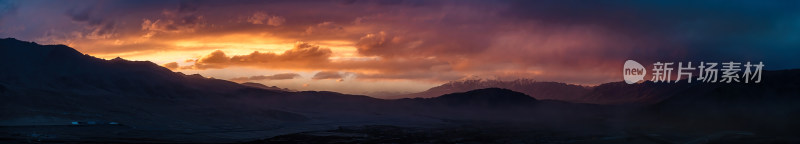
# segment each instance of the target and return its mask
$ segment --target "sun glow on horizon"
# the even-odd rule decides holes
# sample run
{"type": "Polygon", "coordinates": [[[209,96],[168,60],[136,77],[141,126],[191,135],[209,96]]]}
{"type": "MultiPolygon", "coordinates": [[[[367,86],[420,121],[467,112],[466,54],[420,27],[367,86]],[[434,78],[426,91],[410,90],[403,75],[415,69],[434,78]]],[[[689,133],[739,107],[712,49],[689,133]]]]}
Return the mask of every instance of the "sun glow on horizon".
{"type": "Polygon", "coordinates": [[[728,60],[751,59],[770,61],[770,68],[781,69],[800,67],[797,63],[788,63],[795,57],[797,44],[794,39],[800,29],[800,21],[793,15],[796,9],[770,8],[771,3],[745,10],[725,5],[703,5],[706,7],[682,7],[684,12],[665,11],[663,5],[647,3],[618,3],[607,5],[609,9],[596,9],[530,1],[400,1],[393,3],[370,1],[323,1],[285,2],[263,1],[252,2],[234,1],[155,1],[145,4],[136,4],[120,1],[84,1],[68,2],[31,0],[6,3],[9,7],[0,6],[0,37],[12,37],[44,44],[65,44],[83,53],[105,59],[120,57],[129,60],[150,61],[178,72],[200,73],[206,76],[230,80],[251,81],[305,90],[327,90],[357,93],[383,91],[417,91],[423,87],[474,77],[503,80],[532,79],[586,85],[593,85],[620,80],[620,63],[629,59],[690,60],[697,61],[721,58],[728,60]],[[294,79],[294,74],[304,77],[294,79]],[[368,88],[359,92],[358,87],[368,88]],[[757,11],[763,14],[750,14],[757,11]]]}

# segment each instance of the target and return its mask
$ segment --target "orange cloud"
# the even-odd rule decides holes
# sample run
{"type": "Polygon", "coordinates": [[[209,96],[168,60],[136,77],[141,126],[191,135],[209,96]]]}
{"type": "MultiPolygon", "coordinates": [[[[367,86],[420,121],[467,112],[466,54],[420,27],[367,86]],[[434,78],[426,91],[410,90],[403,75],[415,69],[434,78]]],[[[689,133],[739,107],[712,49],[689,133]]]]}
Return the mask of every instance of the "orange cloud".
{"type": "Polygon", "coordinates": [[[267,80],[285,80],[297,78],[302,76],[296,73],[282,73],[280,74],[276,74],[267,76],[263,75],[257,76],[243,77],[239,77],[230,79],[231,81],[240,82],[252,81],[267,80]]]}
{"type": "Polygon", "coordinates": [[[198,60],[197,59],[197,63],[226,63],[230,61],[230,58],[226,56],[226,55],[223,51],[219,50],[215,50],[215,51],[205,56],[204,56],[198,60]]]}
{"type": "Polygon", "coordinates": [[[343,81],[344,75],[345,74],[335,71],[323,71],[315,74],[312,78],[314,80],[332,79],[337,79],[337,81],[343,81]]]}
{"type": "MultiPolygon", "coordinates": [[[[604,10],[562,14],[564,9],[530,8],[550,5],[532,4],[520,1],[478,2],[450,2],[446,1],[400,2],[390,5],[377,4],[372,1],[361,1],[333,6],[331,1],[273,3],[269,1],[245,2],[200,1],[160,2],[138,7],[111,1],[99,5],[89,1],[66,5],[48,5],[44,7],[29,7],[25,9],[41,9],[35,13],[0,14],[1,36],[40,38],[38,42],[67,44],[85,53],[104,58],[121,57],[155,61],[170,69],[220,69],[236,66],[267,69],[283,69],[307,71],[335,71],[344,73],[353,72],[353,78],[363,80],[416,79],[445,81],[472,75],[515,78],[531,78],[567,82],[603,82],[617,80],[619,64],[627,58],[643,58],[665,60],[690,55],[705,55],[730,46],[710,42],[690,43],[706,39],[726,38],[729,30],[742,33],[770,31],[779,33],[784,31],[736,25],[719,30],[697,31],[700,35],[684,38],[685,34],[672,31],[684,28],[678,16],[652,21],[637,21],[645,17],[661,17],[663,13],[622,17],[604,10]],[[297,41],[320,43],[335,41],[340,43],[315,45],[300,42],[291,47],[287,46],[297,41]],[[29,19],[40,15],[59,16],[43,19],[29,19]],[[65,15],[73,23],[63,23],[65,15]]],[[[735,50],[724,56],[739,56],[746,52],[760,52],[755,48],[735,50]]],[[[614,8],[619,11],[631,13],[639,9],[614,8]]],[[[777,59],[785,59],[789,53],[779,53],[777,59]]],[[[774,24],[771,20],[759,24],[774,24]]],[[[759,43],[745,43],[743,45],[759,45],[759,43]]],[[[770,41],[757,38],[750,38],[759,41],[770,41]]],[[[703,25],[715,21],[704,21],[703,25]]]]}
{"type": "Polygon", "coordinates": [[[179,68],[179,66],[177,62],[172,62],[164,64],[162,66],[169,69],[174,70],[179,68]]]}
{"type": "Polygon", "coordinates": [[[293,49],[285,51],[281,54],[271,53],[263,53],[256,51],[247,55],[236,55],[229,57],[221,50],[217,50],[197,60],[193,66],[185,67],[191,69],[223,68],[230,66],[252,66],[261,67],[284,68],[305,68],[322,65],[329,62],[329,58],[332,53],[330,49],[324,48],[306,43],[298,42],[293,49]]]}

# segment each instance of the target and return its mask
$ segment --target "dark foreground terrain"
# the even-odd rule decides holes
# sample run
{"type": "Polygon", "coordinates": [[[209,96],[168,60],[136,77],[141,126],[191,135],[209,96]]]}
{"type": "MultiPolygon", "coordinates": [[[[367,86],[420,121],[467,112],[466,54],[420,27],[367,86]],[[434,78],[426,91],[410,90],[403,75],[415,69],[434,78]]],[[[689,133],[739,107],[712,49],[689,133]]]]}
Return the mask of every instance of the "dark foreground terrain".
{"type": "Polygon", "coordinates": [[[763,136],[744,131],[720,131],[706,135],[690,134],[661,131],[639,132],[621,131],[613,133],[579,135],[569,132],[561,132],[557,130],[538,130],[534,128],[506,127],[485,127],[468,126],[437,128],[420,128],[377,125],[349,127],[343,127],[333,130],[304,132],[277,136],[267,139],[254,141],[246,143],[305,143],[309,144],[316,143],[796,143],[798,138],[786,137],[763,136]]]}

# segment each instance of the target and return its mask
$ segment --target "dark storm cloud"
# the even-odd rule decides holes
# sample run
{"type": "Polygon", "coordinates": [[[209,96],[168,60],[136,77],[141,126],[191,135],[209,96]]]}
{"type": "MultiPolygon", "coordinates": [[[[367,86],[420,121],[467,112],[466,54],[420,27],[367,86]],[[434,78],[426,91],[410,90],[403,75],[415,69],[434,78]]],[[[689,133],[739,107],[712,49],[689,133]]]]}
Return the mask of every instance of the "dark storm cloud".
{"type": "Polygon", "coordinates": [[[703,59],[726,60],[772,60],[773,66],[787,68],[795,65],[783,62],[791,57],[788,53],[796,53],[800,43],[796,33],[800,31],[798,27],[800,14],[800,2],[794,1],[619,1],[577,1],[573,0],[559,1],[520,1],[511,1],[510,9],[503,13],[518,21],[537,21],[549,25],[596,25],[618,33],[633,37],[635,41],[645,42],[636,47],[645,49],[633,54],[653,59],[694,60],[703,59]]]}
{"type": "Polygon", "coordinates": [[[101,37],[109,37],[114,34],[116,27],[114,20],[108,19],[106,17],[98,15],[94,6],[89,6],[91,7],[69,9],[65,14],[74,22],[86,24],[86,28],[90,30],[87,36],[96,38],[101,37]]]}

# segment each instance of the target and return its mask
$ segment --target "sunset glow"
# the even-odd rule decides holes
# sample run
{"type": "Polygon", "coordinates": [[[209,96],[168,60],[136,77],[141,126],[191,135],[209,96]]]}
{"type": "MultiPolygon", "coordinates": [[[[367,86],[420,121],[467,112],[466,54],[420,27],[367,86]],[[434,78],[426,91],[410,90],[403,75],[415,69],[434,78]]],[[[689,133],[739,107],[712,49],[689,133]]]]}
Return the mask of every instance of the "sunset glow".
{"type": "Polygon", "coordinates": [[[800,125],[800,1],[727,0],[365,0],[0,0],[0,143],[311,143],[315,144],[340,143],[631,143],[800,143],[797,132],[800,125]]]}
{"type": "Polygon", "coordinates": [[[638,59],[648,63],[652,60],[757,60],[771,63],[769,69],[797,67],[796,63],[779,62],[797,56],[798,34],[800,19],[786,9],[774,8],[772,3],[757,4],[749,10],[740,10],[741,5],[712,5],[703,3],[681,4],[649,2],[605,3],[606,7],[591,7],[593,2],[565,5],[560,2],[498,1],[301,1],[153,1],[147,2],[117,1],[2,1],[8,6],[0,8],[0,37],[13,37],[45,44],[65,44],[89,55],[106,59],[121,58],[140,61],[150,61],[178,72],[241,82],[253,82],[298,90],[324,90],[355,94],[389,93],[398,94],[416,92],[450,81],[469,79],[496,79],[500,80],[529,79],[587,85],[621,81],[619,70],[626,59],[638,59]],[[775,14],[765,17],[749,14],[753,12],[775,14]]]}

